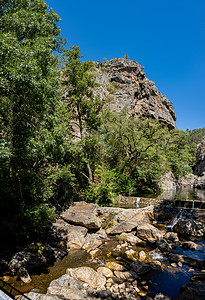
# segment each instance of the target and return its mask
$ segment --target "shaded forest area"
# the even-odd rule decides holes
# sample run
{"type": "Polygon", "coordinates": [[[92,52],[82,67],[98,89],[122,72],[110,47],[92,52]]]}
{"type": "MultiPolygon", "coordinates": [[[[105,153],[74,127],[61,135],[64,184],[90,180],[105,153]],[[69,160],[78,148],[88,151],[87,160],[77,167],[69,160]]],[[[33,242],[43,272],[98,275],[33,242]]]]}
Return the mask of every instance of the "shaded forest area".
{"type": "Polygon", "coordinates": [[[88,202],[95,202],[101,205],[111,205],[118,195],[138,195],[139,193],[152,192],[156,193],[160,191],[160,176],[171,170],[177,178],[191,172],[195,162],[197,144],[205,133],[205,128],[191,131],[171,130],[154,120],[128,118],[126,110],[118,114],[103,108],[103,99],[93,94],[93,89],[97,84],[94,79],[95,66],[93,62],[83,60],[79,47],[71,47],[67,49],[66,41],[60,37],[59,16],[42,0],[11,0],[0,1],[0,167],[0,220],[1,244],[22,244],[43,239],[49,222],[54,218],[59,208],[74,200],[84,200],[88,202]]]}

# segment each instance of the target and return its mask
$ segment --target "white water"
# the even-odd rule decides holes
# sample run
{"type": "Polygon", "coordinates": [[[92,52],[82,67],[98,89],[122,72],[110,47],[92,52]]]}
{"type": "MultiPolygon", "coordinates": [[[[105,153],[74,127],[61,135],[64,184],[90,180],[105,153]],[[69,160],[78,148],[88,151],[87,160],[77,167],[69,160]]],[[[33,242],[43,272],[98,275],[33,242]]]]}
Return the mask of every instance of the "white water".
{"type": "Polygon", "coordinates": [[[174,218],[171,222],[171,223],[166,226],[166,228],[172,231],[173,231],[174,226],[177,224],[178,220],[182,218],[184,212],[183,207],[174,218]]]}

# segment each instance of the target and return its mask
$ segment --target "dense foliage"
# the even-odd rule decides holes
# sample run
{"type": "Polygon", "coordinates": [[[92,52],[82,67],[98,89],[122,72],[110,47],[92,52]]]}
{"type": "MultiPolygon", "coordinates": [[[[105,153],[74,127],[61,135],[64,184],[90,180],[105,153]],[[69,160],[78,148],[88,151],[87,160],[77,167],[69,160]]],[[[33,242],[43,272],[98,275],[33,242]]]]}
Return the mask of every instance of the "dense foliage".
{"type": "Polygon", "coordinates": [[[63,51],[60,30],[57,26],[60,17],[52,10],[48,10],[46,3],[42,0],[12,0],[1,1],[0,14],[0,170],[0,228],[2,240],[8,238],[13,242],[23,242],[43,237],[47,223],[55,216],[55,207],[79,198],[90,202],[111,205],[118,194],[131,195],[137,195],[147,192],[158,192],[160,188],[160,177],[168,171],[172,171],[177,178],[191,171],[195,161],[196,144],[205,130],[186,132],[175,130],[170,130],[155,120],[137,120],[128,116],[128,111],[117,114],[107,110],[103,110],[103,100],[93,93],[93,89],[96,85],[93,79],[93,73],[94,63],[87,61],[83,62],[79,47],[74,47],[63,51]],[[60,62],[58,56],[54,54],[62,50],[64,65],[60,70],[60,62]]]}

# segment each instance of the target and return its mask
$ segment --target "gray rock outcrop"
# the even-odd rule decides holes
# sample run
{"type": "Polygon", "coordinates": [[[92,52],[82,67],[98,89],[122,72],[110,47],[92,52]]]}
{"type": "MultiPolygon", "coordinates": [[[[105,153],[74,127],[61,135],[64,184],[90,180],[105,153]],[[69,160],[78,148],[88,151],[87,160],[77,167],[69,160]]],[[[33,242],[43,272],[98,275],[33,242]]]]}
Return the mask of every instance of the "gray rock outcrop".
{"type": "Polygon", "coordinates": [[[95,88],[94,93],[100,95],[101,98],[105,100],[105,107],[109,107],[114,111],[119,112],[124,109],[128,111],[130,115],[137,118],[142,117],[146,119],[151,118],[158,119],[161,123],[165,124],[170,128],[176,128],[175,122],[176,120],[176,115],[172,104],[165,96],[160,93],[154,83],[145,76],[144,68],[135,61],[122,58],[114,58],[102,67],[101,64],[96,63],[96,70],[95,79],[99,86],[95,88]]]}
{"type": "Polygon", "coordinates": [[[80,201],[82,202],[77,202],[72,205],[69,209],[65,211],[61,214],[61,218],[67,222],[71,224],[75,224],[78,225],[83,226],[89,229],[100,229],[101,225],[101,220],[99,216],[99,210],[97,205],[80,201]]]}

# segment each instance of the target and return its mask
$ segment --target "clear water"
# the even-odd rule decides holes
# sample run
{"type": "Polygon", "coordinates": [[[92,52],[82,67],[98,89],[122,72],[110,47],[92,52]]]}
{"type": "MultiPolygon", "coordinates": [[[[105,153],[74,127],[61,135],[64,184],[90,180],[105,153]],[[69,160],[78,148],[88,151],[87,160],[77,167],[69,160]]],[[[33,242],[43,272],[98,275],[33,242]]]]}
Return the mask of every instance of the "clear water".
{"type": "Polygon", "coordinates": [[[164,191],[163,193],[156,197],[160,199],[170,200],[174,200],[178,199],[183,200],[204,200],[205,202],[205,190],[203,189],[196,189],[191,186],[183,186],[177,189],[164,191]]]}

